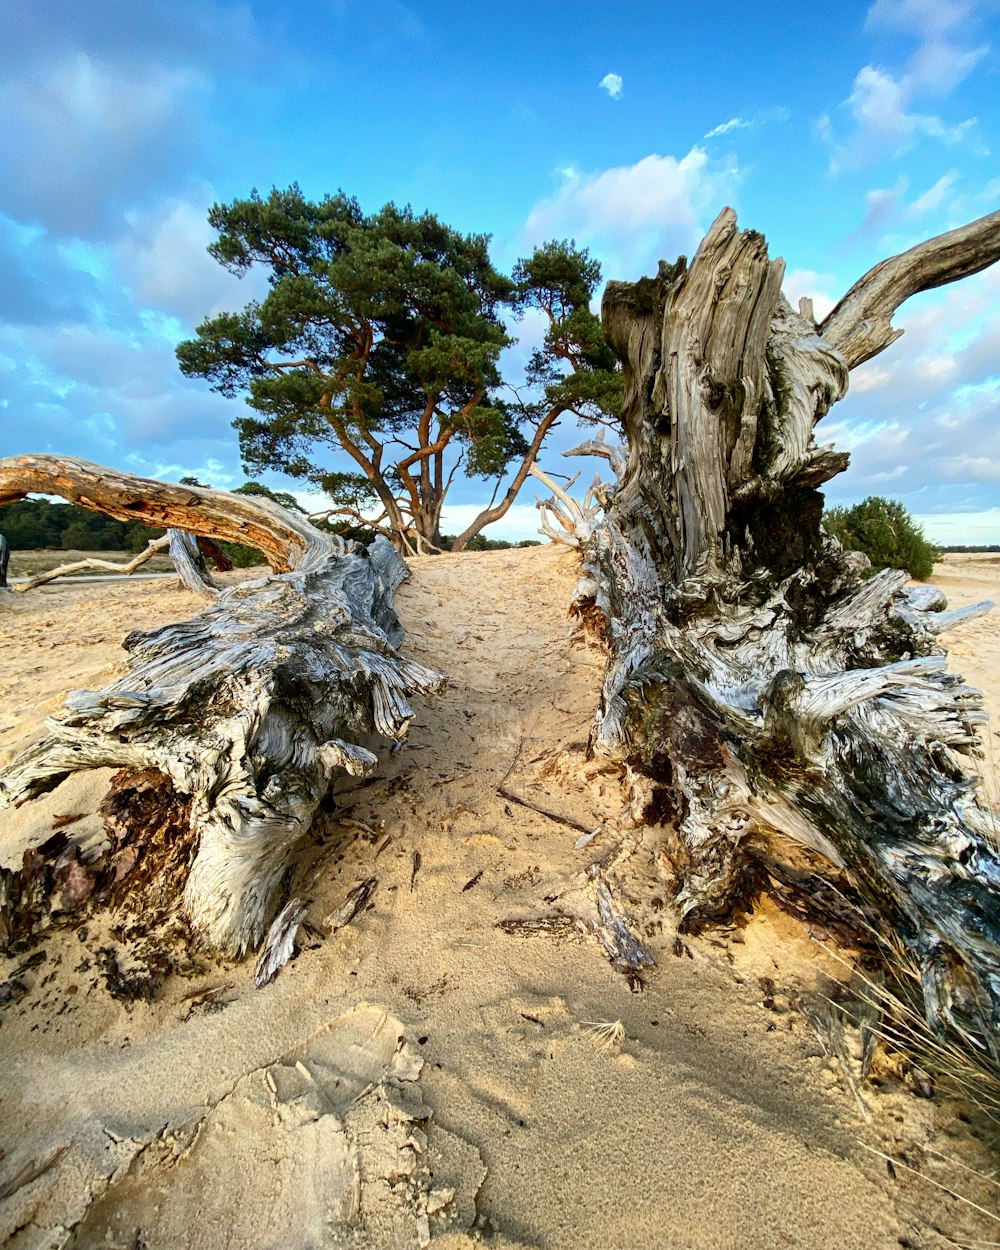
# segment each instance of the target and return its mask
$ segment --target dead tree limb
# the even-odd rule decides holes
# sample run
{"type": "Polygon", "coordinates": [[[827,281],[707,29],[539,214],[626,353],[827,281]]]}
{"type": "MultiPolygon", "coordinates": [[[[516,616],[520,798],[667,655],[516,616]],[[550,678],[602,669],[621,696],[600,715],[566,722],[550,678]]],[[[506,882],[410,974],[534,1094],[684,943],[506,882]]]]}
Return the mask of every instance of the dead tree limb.
{"type": "Polygon", "coordinates": [[[821,337],[837,349],[850,369],[881,352],[904,332],[892,326],[892,317],[900,305],[913,294],[947,284],[980,271],[1000,260],[1000,210],[964,226],[926,241],[897,256],[882,261],[855,283],[818,328],[821,337]]]}
{"type": "Polygon", "coordinates": [[[439,675],[398,655],[402,634],[391,600],[407,569],[389,543],[379,540],[367,551],[316,529],[269,500],[140,479],[79,460],[31,455],[0,461],[0,503],[37,491],[59,494],[98,511],[259,547],[279,573],[221,591],[207,610],[189,620],[127,637],[129,673],[103,690],[71,692],[63,712],[47,721],[47,737],[0,772],[0,804],[18,803],[50,789],[75,770],[105,766],[159,770],[190,805],[193,854],[183,905],[192,925],[208,945],[235,954],[259,945],[277,903],[277,893],[292,854],[337,774],[369,774],[378,763],[373,747],[379,739],[402,740],[413,713],[408,700],[414,693],[432,693],[444,684],[439,675]]]}
{"type": "Polygon", "coordinates": [[[12,587],[17,593],[23,594],[57,579],[90,569],[106,570],[129,576],[156,554],[168,547],[169,537],[164,535],[149,542],[144,550],[125,563],[119,563],[92,557],[72,562],[38,574],[12,587]]]}
{"type": "Polygon", "coordinates": [[[729,209],[719,215],[689,267],[684,258],[635,283],[609,283],[602,306],[605,331],[624,365],[627,460],[600,519],[582,545],[583,570],[575,610],[602,627],[609,654],[591,748],[624,760],[639,784],[647,821],[659,821],[683,880],[678,899],[689,927],[729,916],[769,882],[818,910],[842,911],[848,899],[861,926],[897,932],[922,963],[927,1017],[972,1032],[996,1052],[1000,1029],[1000,867],[992,822],[963,766],[984,716],[980,695],[947,672],[939,636],[955,619],[941,597],[907,589],[907,574],[889,570],[864,580],[865,557],[845,551],[823,530],[821,485],[847,466],[848,454],[815,443],[814,426],[847,390],[849,369],[893,342],[892,313],[908,294],[973,273],[1000,258],[1000,213],[885,261],[854,286],[820,328],[780,294],[784,263],[771,259],[761,234],[739,230],[729,209]]]}
{"type": "Polygon", "coordinates": [[[26,455],[4,459],[0,487],[0,507],[35,492],[56,495],[80,506],[124,521],[141,520],[152,526],[168,529],[184,529],[213,538],[245,544],[261,551],[274,572],[307,571],[328,557],[331,537],[271,500],[256,496],[232,495],[226,492],[139,478],[118,470],[67,457],[26,455]]]}
{"type": "Polygon", "coordinates": [[[194,593],[212,596],[220,589],[209,573],[205,558],[196,535],[184,530],[174,528],[167,530],[168,549],[171,560],[182,584],[194,593]]]}

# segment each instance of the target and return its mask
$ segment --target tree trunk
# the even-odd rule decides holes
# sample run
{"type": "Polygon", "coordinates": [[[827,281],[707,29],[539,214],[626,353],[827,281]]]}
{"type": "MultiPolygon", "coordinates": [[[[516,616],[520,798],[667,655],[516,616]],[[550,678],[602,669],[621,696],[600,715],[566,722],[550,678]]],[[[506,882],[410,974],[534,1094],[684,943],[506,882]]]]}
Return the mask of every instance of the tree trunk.
{"type": "Polygon", "coordinates": [[[237,955],[259,944],[278,902],[277,895],[290,858],[337,774],[368,775],[378,763],[372,747],[378,739],[402,740],[413,713],[407,698],[441,689],[443,678],[397,653],[403,635],[391,600],[407,569],[388,541],[379,538],[368,551],[321,532],[269,500],[140,479],[79,460],[30,455],[0,461],[0,505],[34,492],[57,494],[93,510],[260,548],[278,572],[219,592],[208,609],[190,620],[126,638],[129,673],[102,691],[73,691],[44,739],[0,772],[0,803],[18,803],[51,789],[75,770],[106,766],[156,771],[168,777],[190,827],[192,852],[183,905],[191,924],[207,945],[237,955]]]}
{"type": "Polygon", "coordinates": [[[535,465],[546,435],[566,409],[558,405],[549,411],[536,428],[533,438],[506,492],[499,502],[482,510],[462,533],[456,537],[452,547],[452,552],[459,553],[466,549],[470,541],[489,525],[501,519],[508,513],[524,483],[535,465]]]}
{"type": "Polygon", "coordinates": [[[591,747],[621,759],[631,768],[646,821],[660,821],[682,878],[679,900],[688,928],[724,918],[747,904],[764,883],[840,915],[849,899],[857,923],[896,932],[921,961],[928,1019],[977,1031],[996,1054],[1000,1025],[1000,867],[992,818],[979,804],[961,760],[976,746],[976,725],[984,720],[981,696],[947,673],[939,633],[971,612],[945,613],[943,597],[907,587],[907,574],[889,570],[864,580],[865,557],[844,551],[823,529],[821,484],[847,467],[848,455],[814,441],[814,426],[847,390],[849,369],[893,342],[892,312],[909,294],[983,268],[1000,257],[1000,212],[884,262],[858,283],[819,328],[806,303],[795,313],[780,293],[784,262],[770,259],[762,235],[740,229],[728,208],[712,226],[691,264],[661,265],[657,278],[608,285],[603,307],[605,331],[624,364],[627,460],[601,520],[581,542],[584,568],[575,610],[603,627],[609,656],[591,747]]]}

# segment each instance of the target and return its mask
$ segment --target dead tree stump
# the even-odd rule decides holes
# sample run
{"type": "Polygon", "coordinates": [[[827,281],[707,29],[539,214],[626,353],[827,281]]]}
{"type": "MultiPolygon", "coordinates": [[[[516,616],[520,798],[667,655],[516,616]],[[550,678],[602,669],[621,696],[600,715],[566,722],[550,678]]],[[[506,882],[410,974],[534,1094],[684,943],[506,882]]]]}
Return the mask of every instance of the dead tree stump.
{"type": "Polygon", "coordinates": [[[814,427],[847,389],[849,370],[894,342],[893,311],[910,294],[973,273],[1000,258],[1000,212],[877,265],[818,326],[806,301],[796,313],[781,294],[784,261],[771,259],[761,234],[740,230],[728,208],[717,219],[690,264],[661,265],[657,278],[608,285],[603,304],[604,327],[624,366],[627,457],[617,485],[605,495],[605,513],[580,542],[584,569],[575,609],[602,628],[609,656],[591,747],[627,763],[648,820],[662,819],[683,881],[679,901],[689,928],[731,915],[769,881],[814,908],[892,931],[920,958],[928,1019],[978,1033],[995,1052],[1000,1029],[1000,869],[995,828],[963,766],[984,716],[980,695],[948,672],[939,636],[948,626],[990,606],[949,614],[940,595],[907,585],[907,574],[890,570],[866,579],[866,558],[843,550],[823,529],[821,485],[847,466],[848,454],[815,443],[814,427]]]}
{"type": "Polygon", "coordinates": [[[219,592],[207,610],[186,621],[127,637],[128,674],[102,691],[72,691],[61,714],[47,721],[47,736],[0,773],[0,804],[18,803],[52,788],[75,770],[107,766],[164,773],[190,811],[193,853],[184,893],[184,911],[205,944],[236,955],[260,944],[278,901],[278,890],[292,855],[337,774],[368,775],[378,763],[373,748],[380,739],[402,740],[413,713],[408,698],[441,689],[441,676],[399,655],[402,631],[391,600],[407,569],[388,541],[378,539],[368,551],[325,533],[266,499],[140,479],[79,460],[27,455],[0,461],[0,505],[34,492],[56,494],[97,511],[213,538],[248,543],[264,551],[275,572],[219,592]]]}

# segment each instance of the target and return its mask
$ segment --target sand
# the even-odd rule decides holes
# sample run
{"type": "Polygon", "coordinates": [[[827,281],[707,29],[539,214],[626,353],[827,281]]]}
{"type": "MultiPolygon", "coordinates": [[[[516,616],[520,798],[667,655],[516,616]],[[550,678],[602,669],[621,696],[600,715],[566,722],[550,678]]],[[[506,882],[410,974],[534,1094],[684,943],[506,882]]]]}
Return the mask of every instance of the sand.
{"type": "MultiPolygon", "coordinates": [[[[386,757],[377,778],[342,792],[338,814],[321,819],[291,889],[309,900],[315,931],[360,880],[379,878],[370,908],[332,936],[307,937],[297,957],[263,990],[253,988],[252,965],[207,961],[167,980],[152,1003],[123,1004],[111,996],[97,963],[107,927],[53,931],[43,945],[46,960],[21,974],[29,993],[0,1008],[0,1194],[0,1238],[13,1247],[410,1247],[659,1247],[941,1247],[999,1238],[1000,1224],[934,1187],[946,1184],[993,1208],[998,1190],[983,1176],[993,1144],[974,1111],[943,1098],[921,1099],[891,1080],[866,1091],[867,1121],[796,1003],[848,974],[821,936],[764,901],[744,929],[679,942],[669,902],[672,878],[653,829],[623,840],[604,833],[577,850],[578,825],[593,829],[622,807],[615,772],[585,764],[583,752],[602,668],[600,653],[572,636],[564,611],[576,576],[573,554],[547,548],[417,560],[397,599],[411,656],[448,672],[448,691],[418,708],[407,745],[386,757]],[[620,857],[619,878],[641,913],[662,916],[645,934],[658,963],[636,988],[614,971],[594,941],[565,926],[526,935],[498,922],[550,917],[584,895],[584,869],[601,855],[620,857]],[[619,1022],[625,1037],[605,1046],[594,1024],[619,1022]]],[[[0,762],[30,743],[70,687],[101,685],[121,670],[123,635],[198,611],[199,601],[169,582],[54,587],[0,601],[0,762]]],[[[106,772],[74,778],[45,799],[0,817],[0,863],[16,867],[24,846],[49,834],[55,814],[84,814],[70,828],[96,840],[106,772]]],[[[1000,707],[1000,622],[987,616],[950,635],[954,664],[1000,707]]],[[[1000,557],[949,557],[937,579],[955,607],[1000,592],[1000,557]]],[[[20,964],[3,960],[0,981],[20,964]]]]}

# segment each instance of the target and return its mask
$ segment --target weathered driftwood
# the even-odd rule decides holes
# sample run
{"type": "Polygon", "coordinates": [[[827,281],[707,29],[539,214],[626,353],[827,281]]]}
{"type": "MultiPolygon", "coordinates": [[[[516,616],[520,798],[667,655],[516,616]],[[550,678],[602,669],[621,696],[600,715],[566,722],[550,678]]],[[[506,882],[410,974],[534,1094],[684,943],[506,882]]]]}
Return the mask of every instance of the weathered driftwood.
{"type": "Polygon", "coordinates": [[[530,473],[551,490],[553,495],[545,499],[536,499],[536,507],[540,513],[540,528],[538,532],[552,541],[578,549],[588,539],[600,509],[595,506],[594,488],[599,484],[599,477],[588,489],[582,502],[575,499],[569,493],[580,475],[574,475],[563,487],[537,466],[533,465],[530,473]]]}
{"type": "Polygon", "coordinates": [[[91,557],[71,562],[43,572],[29,578],[13,587],[16,592],[23,594],[57,579],[88,570],[99,570],[126,575],[130,575],[147,562],[156,554],[168,547],[169,541],[168,534],[150,541],[145,549],[126,562],[118,562],[91,557]]]}
{"type": "Polygon", "coordinates": [[[198,594],[214,594],[219,589],[207,570],[206,556],[214,560],[217,568],[224,570],[232,567],[232,563],[222,550],[209,540],[179,529],[169,529],[165,535],[150,540],[145,549],[126,562],[111,561],[95,557],[87,557],[38,574],[17,584],[13,589],[23,594],[55,580],[89,570],[99,570],[129,577],[159,552],[166,550],[183,585],[198,594]]]}
{"type": "Polygon", "coordinates": [[[865,557],[844,550],[823,531],[821,484],[847,467],[848,454],[815,443],[814,426],[847,390],[849,369],[893,342],[892,312],[910,293],[969,274],[1000,258],[1000,212],[882,263],[854,287],[820,327],[805,304],[796,313],[781,294],[784,262],[771,259],[760,234],[739,230],[732,210],[723,211],[690,263],[662,264],[657,278],[608,285],[603,307],[605,331],[624,364],[627,459],[598,521],[588,516],[579,536],[584,569],[575,609],[602,628],[609,656],[591,747],[625,760],[635,782],[637,817],[663,824],[683,880],[679,899],[689,926],[730,915],[766,882],[818,908],[897,932],[921,961],[928,1018],[974,1029],[995,1050],[1000,1031],[1000,867],[993,824],[963,766],[984,716],[980,695],[946,672],[940,632],[990,605],[948,614],[942,596],[907,587],[907,575],[890,570],[864,580],[865,557]]]}
{"type": "Polygon", "coordinates": [[[68,698],[64,712],[47,722],[47,737],[0,772],[0,803],[20,802],[52,788],[74,770],[106,766],[158,770],[170,778],[177,793],[190,803],[194,851],[184,895],[185,912],[207,945],[238,954],[261,943],[293,851],[337,774],[369,774],[378,762],[372,747],[378,738],[402,739],[412,716],[409,696],[440,689],[440,676],[398,655],[402,634],[391,600],[407,569],[388,542],[378,541],[366,551],[320,531],[266,499],[144,480],[77,460],[31,455],[0,461],[0,504],[34,491],[60,495],[97,511],[256,546],[265,553],[276,573],[221,591],[207,610],[189,620],[127,637],[129,673],[102,691],[75,691],[68,698]]]}

